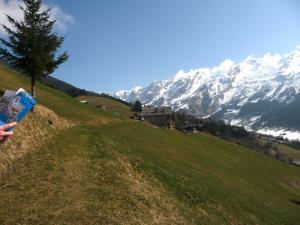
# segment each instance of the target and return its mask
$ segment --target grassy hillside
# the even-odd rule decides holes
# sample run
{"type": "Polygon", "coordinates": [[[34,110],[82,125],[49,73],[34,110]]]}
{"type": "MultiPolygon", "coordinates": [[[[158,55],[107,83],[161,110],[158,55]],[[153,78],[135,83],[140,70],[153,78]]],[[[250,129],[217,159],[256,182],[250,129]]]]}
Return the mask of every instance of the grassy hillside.
{"type": "MultiPolygon", "coordinates": [[[[91,106],[84,106],[67,95],[61,92],[51,88],[38,82],[37,85],[37,94],[38,102],[54,111],[59,115],[71,120],[79,122],[102,122],[109,121],[113,118],[113,114],[109,112],[104,111],[100,111],[91,106]]],[[[21,87],[27,90],[30,90],[30,83],[28,78],[17,73],[1,64],[0,65],[0,80],[1,78],[0,86],[0,90],[4,91],[8,89],[13,90],[17,90],[21,87]]]]}
{"type": "MultiPolygon", "coordinates": [[[[114,114],[79,102],[61,93],[39,84],[38,91],[40,103],[49,108],[67,121],[72,121],[73,126],[59,130],[45,143],[23,157],[15,161],[10,172],[0,178],[0,224],[269,224],[278,224],[295,225],[300,224],[300,169],[280,162],[263,155],[208,135],[185,135],[177,132],[152,127],[142,123],[122,119],[114,114]]],[[[28,87],[27,80],[4,67],[0,67],[0,89],[28,87]]]]}
{"type": "Polygon", "coordinates": [[[80,101],[85,100],[86,100],[89,102],[87,103],[93,106],[97,106],[101,105],[106,106],[106,109],[110,111],[115,112],[128,117],[132,114],[129,106],[121,103],[112,99],[106,97],[92,96],[80,96],[76,98],[80,101]]]}

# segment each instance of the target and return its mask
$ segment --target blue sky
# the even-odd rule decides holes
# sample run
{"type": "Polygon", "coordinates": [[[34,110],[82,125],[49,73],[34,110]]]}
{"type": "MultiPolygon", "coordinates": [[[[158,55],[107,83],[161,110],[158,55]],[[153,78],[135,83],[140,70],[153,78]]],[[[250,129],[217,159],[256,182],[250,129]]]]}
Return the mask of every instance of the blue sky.
{"type": "Polygon", "coordinates": [[[239,61],[252,54],[261,56],[268,52],[275,53],[288,53],[300,44],[300,1],[296,0],[168,0],[97,0],[81,1],[59,0],[45,0],[46,5],[57,5],[66,13],[72,16],[73,20],[62,32],[66,37],[64,48],[70,53],[70,60],[53,74],[58,78],[83,88],[95,91],[110,93],[122,89],[129,89],[135,86],[144,86],[155,80],[168,79],[181,69],[188,70],[195,68],[216,66],[226,59],[239,61]]]}

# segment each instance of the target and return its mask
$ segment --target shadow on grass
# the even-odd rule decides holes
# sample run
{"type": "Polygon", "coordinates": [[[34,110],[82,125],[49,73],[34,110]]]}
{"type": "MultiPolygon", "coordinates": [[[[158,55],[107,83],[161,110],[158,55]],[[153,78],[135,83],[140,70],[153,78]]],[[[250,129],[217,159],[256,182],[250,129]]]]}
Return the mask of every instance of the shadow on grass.
{"type": "Polygon", "coordinates": [[[296,200],[290,200],[291,202],[299,206],[300,206],[300,201],[296,200]]]}

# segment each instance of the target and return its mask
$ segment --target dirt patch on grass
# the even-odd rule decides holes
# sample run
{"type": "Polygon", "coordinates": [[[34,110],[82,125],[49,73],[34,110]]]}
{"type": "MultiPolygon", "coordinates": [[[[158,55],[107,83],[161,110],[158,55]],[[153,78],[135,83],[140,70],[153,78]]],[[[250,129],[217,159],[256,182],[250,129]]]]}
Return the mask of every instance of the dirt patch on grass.
{"type": "Polygon", "coordinates": [[[0,145],[0,177],[9,170],[13,168],[13,162],[18,159],[41,146],[55,134],[57,130],[66,129],[74,124],[59,116],[49,109],[40,105],[35,107],[35,112],[31,113],[22,121],[18,125],[15,129],[13,138],[4,144],[0,145]]]}
{"type": "Polygon", "coordinates": [[[62,129],[67,128],[74,125],[74,123],[67,120],[59,116],[51,110],[43,106],[39,105],[35,108],[35,110],[34,115],[35,113],[37,118],[38,117],[41,121],[45,122],[47,121],[49,125],[53,128],[62,129]]]}
{"type": "MultiPolygon", "coordinates": [[[[203,205],[203,208],[199,206],[195,207],[190,207],[190,209],[189,213],[191,217],[196,218],[192,221],[194,225],[195,224],[201,223],[202,224],[214,224],[225,225],[229,224],[234,225],[244,225],[245,223],[239,220],[237,216],[232,212],[231,212],[226,208],[220,204],[216,203],[212,204],[207,204],[203,205]]],[[[251,214],[246,214],[247,218],[249,218],[248,224],[259,224],[256,217],[255,216],[251,214]]]]}
{"type": "Polygon", "coordinates": [[[290,200],[291,202],[298,206],[300,206],[300,199],[299,201],[297,200],[290,200]]]}
{"type": "Polygon", "coordinates": [[[165,189],[162,184],[155,180],[153,177],[149,179],[147,175],[137,172],[132,166],[127,159],[123,156],[119,156],[117,160],[114,163],[119,166],[122,172],[119,175],[119,179],[122,179],[128,188],[128,193],[136,198],[134,202],[135,206],[141,211],[135,215],[133,220],[130,224],[187,224],[186,220],[181,214],[179,209],[178,209],[176,200],[170,197],[165,189]],[[145,215],[142,215],[144,211],[145,215]]]}
{"type": "Polygon", "coordinates": [[[179,224],[190,224],[181,212],[181,205],[175,197],[171,195],[159,181],[152,174],[145,174],[137,170],[126,156],[116,151],[116,147],[110,139],[104,139],[102,143],[94,146],[94,154],[91,158],[98,158],[97,161],[91,162],[93,174],[91,177],[94,177],[94,186],[89,187],[89,197],[93,197],[93,200],[90,200],[90,208],[95,209],[94,214],[94,220],[90,224],[99,224],[101,220],[103,224],[135,225],[166,224],[174,225],[179,224]],[[99,160],[99,156],[104,158],[99,160]]]}

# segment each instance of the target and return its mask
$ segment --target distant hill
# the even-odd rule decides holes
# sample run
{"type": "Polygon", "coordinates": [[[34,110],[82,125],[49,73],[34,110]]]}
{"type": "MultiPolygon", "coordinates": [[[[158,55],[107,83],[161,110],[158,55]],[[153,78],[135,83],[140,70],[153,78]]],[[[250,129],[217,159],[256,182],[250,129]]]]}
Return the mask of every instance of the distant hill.
{"type": "Polygon", "coordinates": [[[128,106],[130,106],[130,103],[127,102],[118,98],[116,98],[107,94],[103,93],[97,93],[83,89],[79,88],[68,83],[58,79],[51,76],[48,76],[42,79],[42,83],[46,84],[46,85],[55,89],[63,92],[72,97],[87,96],[101,97],[106,98],[119,102],[128,106]]]}
{"type": "MultiPolygon", "coordinates": [[[[207,134],[187,134],[154,127],[146,123],[129,120],[110,111],[101,109],[89,104],[84,104],[60,91],[38,82],[37,87],[37,96],[39,104],[39,111],[32,113],[16,127],[14,137],[5,145],[0,146],[0,224],[112,224],[116,225],[131,224],[165,224],[174,225],[190,224],[218,225],[228,224],[235,225],[244,224],[297,225],[300,220],[300,168],[286,164],[259,153],[207,134]]],[[[0,64],[0,90],[24,88],[28,90],[31,86],[28,78],[0,64]]],[[[120,102],[114,102],[116,107],[124,107],[120,102]]]]}
{"type": "Polygon", "coordinates": [[[72,97],[76,97],[82,95],[87,95],[85,94],[92,95],[97,95],[99,94],[89,91],[84,90],[86,89],[81,89],[63,81],[58,79],[51,76],[48,76],[44,78],[43,77],[42,82],[45,84],[53,88],[61,91],[71,96],[72,97]]]}

